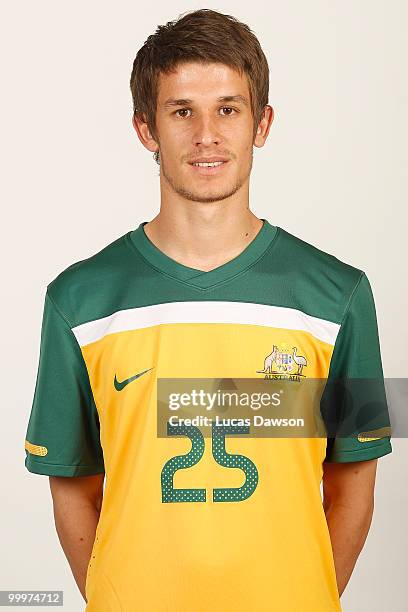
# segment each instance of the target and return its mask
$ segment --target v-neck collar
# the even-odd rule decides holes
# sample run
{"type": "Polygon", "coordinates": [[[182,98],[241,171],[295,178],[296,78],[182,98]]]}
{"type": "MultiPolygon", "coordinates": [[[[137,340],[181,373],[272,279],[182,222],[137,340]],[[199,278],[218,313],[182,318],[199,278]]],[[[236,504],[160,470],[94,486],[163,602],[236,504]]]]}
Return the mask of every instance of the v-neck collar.
{"type": "Polygon", "coordinates": [[[168,256],[155,245],[148,237],[144,230],[147,221],[143,221],[140,225],[129,234],[132,243],[143,257],[156,269],[170,276],[181,280],[190,285],[203,289],[213,287],[221,282],[234,276],[243,271],[259,259],[270,245],[276,236],[278,228],[272,225],[265,219],[261,219],[264,223],[255,237],[240,254],[231,260],[209,271],[204,271],[186,266],[168,256]]]}

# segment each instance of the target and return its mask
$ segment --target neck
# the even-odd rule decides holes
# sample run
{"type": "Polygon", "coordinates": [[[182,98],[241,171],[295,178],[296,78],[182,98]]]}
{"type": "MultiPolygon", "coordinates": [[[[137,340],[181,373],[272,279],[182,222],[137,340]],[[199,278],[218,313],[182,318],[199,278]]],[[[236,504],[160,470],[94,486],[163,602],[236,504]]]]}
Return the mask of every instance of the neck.
{"type": "Polygon", "coordinates": [[[209,271],[229,261],[240,254],[256,236],[264,223],[252,213],[248,207],[233,207],[216,202],[212,204],[198,205],[194,202],[189,202],[187,206],[176,206],[172,207],[162,206],[157,216],[143,227],[148,237],[160,250],[173,259],[186,266],[205,271],[209,271]]]}

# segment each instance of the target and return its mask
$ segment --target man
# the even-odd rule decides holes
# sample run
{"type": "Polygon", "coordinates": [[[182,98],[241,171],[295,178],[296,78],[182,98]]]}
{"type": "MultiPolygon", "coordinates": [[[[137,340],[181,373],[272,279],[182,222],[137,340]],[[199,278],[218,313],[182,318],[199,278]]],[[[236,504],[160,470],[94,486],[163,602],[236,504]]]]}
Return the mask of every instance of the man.
{"type": "Polygon", "coordinates": [[[366,274],[309,244],[249,211],[249,184],[254,147],[264,146],[275,114],[268,102],[268,65],[258,41],[249,28],[232,17],[204,8],[158,28],[138,51],[130,80],[134,106],[133,125],[141,142],[160,166],[160,213],[91,256],[68,267],[48,285],[45,300],[38,375],[26,442],[26,467],[34,473],[49,475],[58,534],[89,612],[117,611],[250,611],[324,612],[341,610],[340,599],[366,538],[372,517],[377,458],[391,452],[390,436],[257,438],[249,435],[204,438],[199,427],[187,427],[181,435],[157,436],[157,380],[162,379],[276,379],[300,386],[306,379],[383,378],[374,303],[366,274]]]}

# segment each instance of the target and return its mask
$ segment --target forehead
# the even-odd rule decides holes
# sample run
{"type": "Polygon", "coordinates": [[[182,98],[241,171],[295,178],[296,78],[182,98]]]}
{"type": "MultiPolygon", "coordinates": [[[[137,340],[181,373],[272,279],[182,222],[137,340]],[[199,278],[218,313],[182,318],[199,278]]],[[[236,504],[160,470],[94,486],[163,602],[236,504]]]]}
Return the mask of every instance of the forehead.
{"type": "Polygon", "coordinates": [[[158,105],[162,104],[168,97],[177,98],[188,98],[192,99],[217,98],[221,96],[236,95],[243,95],[249,100],[249,88],[246,73],[241,74],[236,70],[224,64],[216,63],[186,62],[177,65],[173,71],[169,73],[161,73],[159,77],[158,88],[158,105]]]}

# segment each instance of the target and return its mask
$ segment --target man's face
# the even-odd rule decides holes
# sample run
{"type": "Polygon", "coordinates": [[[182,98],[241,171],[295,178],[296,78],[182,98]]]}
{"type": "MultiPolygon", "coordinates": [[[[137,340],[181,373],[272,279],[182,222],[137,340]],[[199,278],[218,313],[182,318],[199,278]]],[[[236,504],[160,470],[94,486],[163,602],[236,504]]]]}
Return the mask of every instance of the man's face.
{"type": "Polygon", "coordinates": [[[156,117],[157,144],[160,152],[161,179],[167,182],[168,187],[186,199],[204,203],[222,200],[236,193],[249,179],[253,156],[253,134],[254,126],[250,103],[250,95],[246,75],[242,75],[225,65],[217,63],[204,64],[193,62],[179,65],[174,73],[160,75],[156,117]],[[222,162],[214,167],[197,166],[193,163],[222,162]]]}

